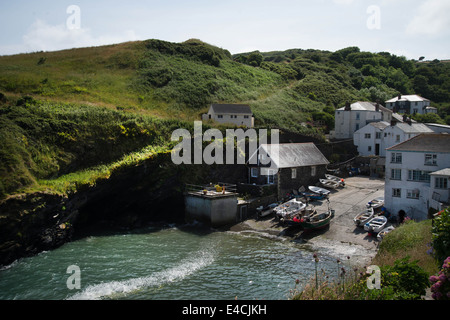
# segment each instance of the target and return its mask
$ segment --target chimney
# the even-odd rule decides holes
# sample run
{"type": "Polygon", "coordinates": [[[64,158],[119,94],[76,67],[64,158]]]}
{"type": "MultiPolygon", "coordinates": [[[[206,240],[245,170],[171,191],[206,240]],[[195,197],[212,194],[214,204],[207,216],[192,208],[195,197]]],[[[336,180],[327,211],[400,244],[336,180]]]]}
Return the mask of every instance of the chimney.
{"type": "Polygon", "coordinates": [[[406,122],[408,124],[411,126],[412,125],[412,121],[411,118],[408,118],[406,122]]]}
{"type": "Polygon", "coordinates": [[[397,120],[393,118],[391,120],[391,126],[395,126],[397,122],[397,120]]]}
{"type": "Polygon", "coordinates": [[[346,102],[345,109],[343,110],[347,111],[351,111],[351,106],[349,102],[346,102]]]}
{"type": "Polygon", "coordinates": [[[402,99],[401,98],[401,94],[398,94],[398,100],[402,99]]]}
{"type": "Polygon", "coordinates": [[[405,113],[403,116],[403,122],[407,122],[408,117],[407,116],[405,113]]]}
{"type": "Polygon", "coordinates": [[[378,112],[379,112],[379,103],[377,102],[375,106],[375,111],[378,112]]]}

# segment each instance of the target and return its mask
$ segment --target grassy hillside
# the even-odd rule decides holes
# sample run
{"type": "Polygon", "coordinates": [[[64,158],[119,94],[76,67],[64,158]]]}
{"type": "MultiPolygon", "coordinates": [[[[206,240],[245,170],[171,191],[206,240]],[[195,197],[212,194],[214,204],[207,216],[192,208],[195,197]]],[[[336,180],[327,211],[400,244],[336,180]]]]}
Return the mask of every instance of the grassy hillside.
{"type": "Polygon", "coordinates": [[[247,103],[253,108],[256,127],[276,128],[321,138],[334,124],[334,110],[348,101],[352,102],[357,100],[384,101],[398,94],[419,93],[432,100],[439,109],[438,122],[450,122],[450,64],[436,61],[427,63],[407,60],[388,53],[368,53],[352,47],[333,52],[297,49],[265,53],[254,52],[232,56],[228,51],[194,39],[181,43],[174,43],[158,40],[131,42],[114,45],[49,52],[41,52],[0,57],[0,178],[0,196],[49,185],[60,190],[62,185],[91,180],[90,176],[107,175],[109,168],[125,163],[131,158],[139,158],[170,147],[170,133],[177,127],[191,127],[194,120],[199,120],[211,103],[247,103]]]}

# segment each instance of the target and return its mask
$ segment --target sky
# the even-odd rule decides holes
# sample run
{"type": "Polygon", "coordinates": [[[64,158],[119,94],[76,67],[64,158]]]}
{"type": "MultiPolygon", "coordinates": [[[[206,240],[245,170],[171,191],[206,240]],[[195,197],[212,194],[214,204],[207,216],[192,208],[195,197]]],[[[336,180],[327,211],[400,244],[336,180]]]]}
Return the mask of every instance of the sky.
{"type": "Polygon", "coordinates": [[[358,46],[362,51],[379,52],[385,51],[411,59],[417,59],[424,55],[425,60],[450,59],[450,0],[237,0],[193,0],[189,1],[173,0],[130,0],[126,1],[46,0],[35,1],[19,0],[12,1],[0,0],[0,55],[45,51],[104,45],[138,40],[157,39],[173,42],[181,42],[194,38],[228,50],[233,54],[258,50],[262,52],[292,49],[314,49],[334,51],[351,46],[358,46]]]}

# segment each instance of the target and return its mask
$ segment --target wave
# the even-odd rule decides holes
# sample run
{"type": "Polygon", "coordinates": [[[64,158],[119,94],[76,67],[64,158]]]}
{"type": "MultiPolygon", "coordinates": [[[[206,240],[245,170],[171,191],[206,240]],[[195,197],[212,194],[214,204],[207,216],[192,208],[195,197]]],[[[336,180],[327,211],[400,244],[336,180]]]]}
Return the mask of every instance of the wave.
{"type": "Polygon", "coordinates": [[[89,286],[82,291],[68,298],[68,300],[97,300],[105,298],[115,298],[129,294],[145,288],[154,287],[159,287],[165,284],[180,281],[199,270],[212,264],[215,260],[214,250],[205,250],[196,252],[188,258],[181,261],[180,263],[173,267],[153,274],[149,276],[136,278],[120,281],[112,281],[89,286]]]}

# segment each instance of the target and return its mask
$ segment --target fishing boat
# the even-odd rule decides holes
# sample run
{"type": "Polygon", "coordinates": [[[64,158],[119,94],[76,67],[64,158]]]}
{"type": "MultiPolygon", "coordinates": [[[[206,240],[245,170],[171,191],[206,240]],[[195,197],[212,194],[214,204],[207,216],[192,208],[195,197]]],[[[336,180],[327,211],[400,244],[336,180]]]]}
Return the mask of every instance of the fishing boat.
{"type": "Polygon", "coordinates": [[[326,179],[334,181],[338,183],[340,187],[341,186],[344,187],[345,185],[345,181],[344,179],[333,175],[327,174],[325,174],[326,179]]]}
{"type": "Polygon", "coordinates": [[[380,231],[377,236],[377,238],[380,242],[384,237],[384,236],[396,228],[392,227],[394,226],[390,226],[388,227],[387,227],[380,231]]]}
{"type": "Polygon", "coordinates": [[[317,213],[315,207],[311,205],[307,205],[304,209],[290,216],[284,216],[286,217],[280,219],[284,225],[293,226],[301,226],[302,219],[306,216],[309,216],[314,215],[317,213]]]}
{"type": "Polygon", "coordinates": [[[324,194],[320,194],[312,192],[302,192],[301,195],[308,198],[312,200],[321,200],[327,197],[328,196],[324,194]]]}
{"type": "Polygon", "coordinates": [[[280,219],[292,218],[295,214],[299,213],[304,209],[306,208],[306,204],[301,201],[297,198],[295,198],[286,202],[275,207],[273,210],[276,216],[280,219]]]}
{"type": "Polygon", "coordinates": [[[308,189],[314,193],[321,195],[328,196],[330,194],[330,190],[329,190],[315,186],[309,186],[308,189]]]}
{"type": "Polygon", "coordinates": [[[336,189],[339,185],[339,183],[335,181],[327,179],[319,179],[320,183],[325,187],[327,188],[336,189]]]}
{"type": "Polygon", "coordinates": [[[263,206],[257,207],[256,210],[258,218],[261,218],[269,215],[273,213],[274,212],[274,208],[278,206],[278,203],[272,203],[265,207],[263,206]]]}
{"type": "Polygon", "coordinates": [[[371,208],[370,206],[366,208],[366,210],[358,214],[353,220],[356,226],[361,227],[362,227],[368,222],[372,219],[374,215],[374,211],[372,207],[371,208]]]}
{"type": "Polygon", "coordinates": [[[331,220],[334,216],[335,210],[331,209],[326,210],[328,211],[322,213],[318,213],[317,211],[313,214],[308,216],[304,216],[304,217],[300,219],[300,223],[301,227],[305,230],[315,230],[319,229],[324,228],[329,225],[331,220]]]}
{"type": "Polygon", "coordinates": [[[310,206],[306,208],[300,213],[296,215],[290,219],[285,219],[283,223],[293,226],[299,226],[305,231],[321,229],[327,227],[330,223],[331,220],[334,216],[335,210],[331,209],[329,205],[329,199],[328,202],[328,211],[319,213],[314,207],[310,206]]]}
{"type": "Polygon", "coordinates": [[[364,225],[364,230],[372,233],[378,233],[382,230],[383,230],[387,222],[387,218],[384,216],[379,216],[372,219],[364,225]]]}
{"type": "Polygon", "coordinates": [[[377,198],[376,198],[370,201],[368,204],[375,209],[377,209],[383,206],[384,206],[384,197],[379,197],[377,198]]]}

